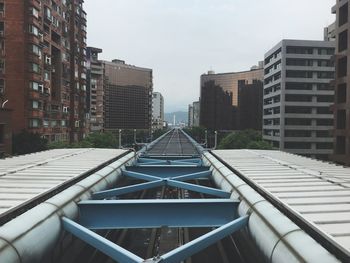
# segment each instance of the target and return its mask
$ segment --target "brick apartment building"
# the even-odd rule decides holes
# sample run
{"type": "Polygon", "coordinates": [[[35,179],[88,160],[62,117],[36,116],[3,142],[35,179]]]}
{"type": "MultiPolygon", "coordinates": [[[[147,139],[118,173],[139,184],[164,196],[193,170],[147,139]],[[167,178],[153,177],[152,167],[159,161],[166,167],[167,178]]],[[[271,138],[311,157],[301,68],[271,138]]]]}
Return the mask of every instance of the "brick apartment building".
{"type": "Polygon", "coordinates": [[[75,141],[83,137],[86,129],[85,125],[86,105],[85,99],[86,87],[86,14],[83,9],[83,0],[66,1],[50,0],[2,0],[0,6],[0,89],[7,100],[6,109],[12,109],[12,124],[13,132],[17,133],[24,129],[41,134],[50,141],[75,141]]]}

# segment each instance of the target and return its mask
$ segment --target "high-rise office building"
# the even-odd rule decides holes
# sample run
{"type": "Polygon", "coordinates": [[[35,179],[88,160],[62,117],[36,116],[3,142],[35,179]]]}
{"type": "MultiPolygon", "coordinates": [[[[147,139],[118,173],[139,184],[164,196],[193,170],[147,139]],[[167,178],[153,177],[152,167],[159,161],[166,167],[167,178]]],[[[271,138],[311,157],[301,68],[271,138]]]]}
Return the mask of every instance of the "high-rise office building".
{"type": "Polygon", "coordinates": [[[321,158],[327,158],[333,152],[333,140],[331,133],[333,126],[333,115],[330,108],[334,99],[334,91],[329,82],[334,78],[334,66],[331,59],[334,54],[334,41],[283,40],[265,54],[264,80],[263,133],[263,138],[271,142],[273,146],[282,150],[303,155],[321,158]]]}
{"type": "Polygon", "coordinates": [[[83,137],[86,129],[85,119],[86,111],[85,105],[86,71],[85,65],[86,29],[86,14],[83,9],[83,0],[66,1],[10,0],[0,2],[0,91],[8,102],[6,108],[12,109],[12,124],[13,132],[17,133],[24,129],[33,132],[42,134],[50,141],[75,141],[83,137]]]}
{"type": "Polygon", "coordinates": [[[102,131],[104,128],[104,77],[102,61],[98,60],[98,54],[102,53],[102,49],[91,47],[87,47],[87,110],[89,114],[89,123],[90,131],[94,132],[98,131],[102,131]]]}
{"type": "Polygon", "coordinates": [[[263,82],[259,80],[254,80],[253,83],[248,84],[244,81],[239,81],[238,90],[238,101],[236,115],[236,126],[238,130],[244,130],[251,129],[261,131],[262,129],[262,122],[263,100],[263,82]]]}
{"type": "Polygon", "coordinates": [[[152,130],[162,129],[163,128],[164,120],[164,99],[161,93],[159,92],[153,92],[152,97],[152,130]]]}
{"type": "Polygon", "coordinates": [[[335,161],[344,164],[350,165],[350,67],[348,61],[350,57],[349,39],[350,29],[350,21],[349,16],[350,12],[348,0],[343,0],[341,1],[337,0],[336,5],[332,8],[333,13],[336,13],[336,22],[335,26],[336,38],[336,54],[335,59],[336,73],[336,77],[334,85],[335,93],[335,103],[333,107],[334,117],[335,121],[333,134],[335,143],[334,144],[334,154],[331,159],[335,161]]]}
{"type": "Polygon", "coordinates": [[[200,90],[200,125],[209,129],[218,130],[228,130],[237,129],[237,118],[238,92],[239,82],[243,82],[246,84],[251,84],[257,80],[263,81],[263,66],[261,62],[259,65],[254,67],[249,71],[216,74],[212,71],[209,71],[208,74],[203,74],[200,81],[201,85],[200,90]]]}
{"type": "Polygon", "coordinates": [[[143,68],[125,64],[125,62],[120,60],[114,60],[111,62],[103,61],[105,87],[104,124],[105,130],[109,130],[114,131],[118,129],[142,129],[151,131],[152,113],[152,94],[153,84],[152,69],[143,68]]]}

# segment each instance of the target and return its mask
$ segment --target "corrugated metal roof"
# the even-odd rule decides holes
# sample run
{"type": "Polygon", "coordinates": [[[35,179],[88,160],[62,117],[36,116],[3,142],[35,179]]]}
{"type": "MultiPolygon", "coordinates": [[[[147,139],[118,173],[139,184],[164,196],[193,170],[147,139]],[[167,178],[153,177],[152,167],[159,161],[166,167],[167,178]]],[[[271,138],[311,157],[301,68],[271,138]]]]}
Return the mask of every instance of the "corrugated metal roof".
{"type": "Polygon", "coordinates": [[[333,237],[335,241],[345,248],[350,251],[350,168],[343,167],[338,165],[320,161],[300,156],[279,151],[251,150],[217,150],[213,152],[215,154],[242,174],[272,194],[286,204],[293,210],[298,212],[306,219],[310,222],[314,223],[319,229],[333,237]]]}
{"type": "Polygon", "coordinates": [[[7,211],[16,207],[27,201],[47,192],[63,183],[99,166],[103,163],[108,161],[126,152],[125,150],[107,149],[95,149],[90,148],[86,149],[62,149],[52,150],[14,157],[0,160],[0,215],[7,211]]]}

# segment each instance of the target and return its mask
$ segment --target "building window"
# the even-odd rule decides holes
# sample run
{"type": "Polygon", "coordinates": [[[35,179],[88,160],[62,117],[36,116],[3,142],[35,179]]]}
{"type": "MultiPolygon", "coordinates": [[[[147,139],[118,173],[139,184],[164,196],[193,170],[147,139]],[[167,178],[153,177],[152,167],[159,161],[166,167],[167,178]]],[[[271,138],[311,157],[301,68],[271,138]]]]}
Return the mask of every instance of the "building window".
{"type": "Polygon", "coordinates": [[[45,127],[49,127],[49,121],[47,120],[43,120],[43,126],[45,127]]]}
{"type": "Polygon", "coordinates": [[[4,14],[5,8],[5,6],[3,2],[0,2],[0,14],[4,14]]]}
{"type": "Polygon", "coordinates": [[[4,144],[5,130],[5,124],[0,124],[0,144],[4,144]]]}
{"type": "Polygon", "coordinates": [[[345,129],[346,127],[346,111],[344,110],[338,110],[337,113],[337,129],[345,129]]]}
{"type": "Polygon", "coordinates": [[[348,3],[345,4],[339,8],[339,27],[348,22],[348,3]]]}
{"type": "Polygon", "coordinates": [[[289,46],[288,48],[287,46],[287,54],[313,54],[313,48],[301,47],[293,47],[289,46]]]}
{"type": "Polygon", "coordinates": [[[348,30],[346,30],[342,32],[339,35],[338,46],[339,52],[340,52],[347,49],[348,47],[348,30]]]}
{"type": "Polygon", "coordinates": [[[33,100],[32,103],[32,108],[35,109],[42,109],[42,103],[39,101],[33,100]]]}
{"type": "Polygon", "coordinates": [[[341,77],[345,77],[347,74],[347,57],[344,57],[338,60],[338,65],[337,70],[339,79],[341,77]]]}
{"type": "Polygon", "coordinates": [[[50,79],[50,73],[47,71],[45,71],[44,74],[44,79],[45,81],[49,81],[50,79]]]}
{"type": "Polygon", "coordinates": [[[4,40],[1,40],[0,43],[0,50],[1,54],[3,54],[4,56],[5,52],[5,44],[4,40]]]}
{"type": "Polygon", "coordinates": [[[36,26],[32,25],[29,25],[29,32],[34,35],[37,36],[39,35],[39,30],[36,26]]]}
{"type": "Polygon", "coordinates": [[[51,10],[47,7],[45,7],[44,12],[45,18],[49,20],[50,21],[52,21],[52,17],[51,10]]]}
{"type": "Polygon", "coordinates": [[[4,30],[5,26],[4,28],[4,22],[0,22],[0,36],[4,36],[4,30]]]}
{"type": "Polygon", "coordinates": [[[342,84],[338,85],[337,96],[337,103],[346,103],[347,91],[347,86],[345,82],[344,84],[342,84]]]}
{"type": "Polygon", "coordinates": [[[30,82],[29,85],[31,90],[38,91],[42,93],[43,91],[43,85],[38,83],[39,82],[30,82]]]}
{"type": "Polygon", "coordinates": [[[34,16],[35,18],[39,18],[39,12],[36,8],[32,7],[30,11],[30,14],[34,16]]]}
{"type": "Polygon", "coordinates": [[[4,59],[0,59],[0,72],[3,73],[5,72],[5,60],[4,59]]]}
{"type": "Polygon", "coordinates": [[[38,64],[34,63],[30,63],[30,70],[31,72],[40,73],[41,71],[40,66],[38,64]]]}
{"type": "Polygon", "coordinates": [[[333,48],[318,48],[318,54],[321,55],[334,55],[334,51],[335,52],[333,48]]]}
{"type": "Polygon", "coordinates": [[[312,78],[313,76],[313,72],[300,70],[301,71],[293,70],[287,70],[286,73],[286,77],[289,78],[312,78]]]}
{"type": "Polygon", "coordinates": [[[41,58],[42,52],[41,53],[41,48],[38,46],[34,44],[32,44],[31,47],[31,52],[32,52],[37,55],[40,57],[38,58],[41,58]]]}
{"type": "Polygon", "coordinates": [[[29,122],[29,127],[31,128],[35,128],[39,127],[39,122],[41,122],[37,119],[30,119],[29,122]]]}
{"type": "Polygon", "coordinates": [[[346,138],[342,136],[337,136],[336,139],[336,150],[335,148],[336,154],[345,154],[346,152],[346,138]]]}
{"type": "Polygon", "coordinates": [[[5,80],[4,79],[0,79],[0,95],[3,95],[5,92],[5,80]]]}

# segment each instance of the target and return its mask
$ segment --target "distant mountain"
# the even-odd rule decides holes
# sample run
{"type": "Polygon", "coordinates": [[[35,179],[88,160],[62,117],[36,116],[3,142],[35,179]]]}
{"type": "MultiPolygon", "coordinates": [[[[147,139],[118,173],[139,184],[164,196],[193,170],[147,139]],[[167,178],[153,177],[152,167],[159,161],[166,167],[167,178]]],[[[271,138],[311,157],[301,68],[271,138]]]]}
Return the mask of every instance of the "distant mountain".
{"type": "Polygon", "coordinates": [[[188,122],[188,113],[184,111],[178,111],[176,112],[166,113],[164,114],[165,120],[166,121],[169,123],[173,123],[174,114],[176,117],[176,122],[177,124],[181,122],[186,123],[188,122]]]}

